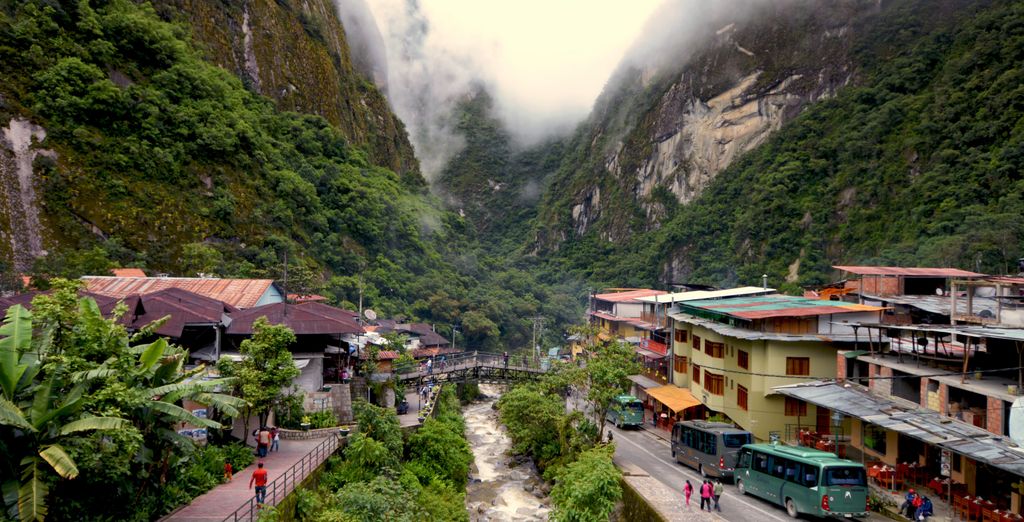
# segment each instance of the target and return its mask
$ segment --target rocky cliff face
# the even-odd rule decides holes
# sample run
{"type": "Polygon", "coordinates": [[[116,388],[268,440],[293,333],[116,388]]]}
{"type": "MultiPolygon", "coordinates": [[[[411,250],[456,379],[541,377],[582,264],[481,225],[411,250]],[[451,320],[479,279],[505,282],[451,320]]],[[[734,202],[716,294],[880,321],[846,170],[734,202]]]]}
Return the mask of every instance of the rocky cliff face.
{"type": "Polygon", "coordinates": [[[33,163],[40,155],[54,160],[55,155],[52,151],[36,148],[35,145],[45,139],[46,133],[44,129],[24,119],[12,118],[6,128],[0,129],[0,237],[3,243],[0,252],[7,251],[2,259],[11,259],[14,270],[24,271],[30,268],[35,258],[45,254],[33,173],[33,163]]]}
{"type": "Polygon", "coordinates": [[[542,209],[542,227],[537,237],[537,250],[559,249],[560,242],[595,231],[606,241],[621,242],[637,232],[659,228],[669,206],[688,203],[698,196],[714,177],[744,153],[756,147],[809,104],[832,95],[857,77],[851,58],[851,42],[860,22],[878,8],[875,2],[828,3],[807,1],[765,4],[752,13],[722,17],[714,21],[716,27],[692,46],[698,51],[678,54],[689,57],[677,63],[665,62],[657,66],[625,64],[596,105],[595,112],[576,139],[577,155],[585,160],[562,168],[542,209]]]}
{"type": "MultiPolygon", "coordinates": [[[[155,0],[154,4],[163,17],[187,24],[198,46],[204,49],[208,59],[243,78],[252,89],[276,101],[280,109],[321,115],[341,129],[352,143],[366,148],[372,162],[403,174],[418,173],[419,167],[403,124],[391,111],[387,101],[368,76],[375,73],[368,65],[357,67],[360,62],[354,58],[338,12],[333,0],[235,0],[216,2],[205,0],[155,0]]],[[[341,9],[351,8],[349,2],[341,5],[341,9]]]]}

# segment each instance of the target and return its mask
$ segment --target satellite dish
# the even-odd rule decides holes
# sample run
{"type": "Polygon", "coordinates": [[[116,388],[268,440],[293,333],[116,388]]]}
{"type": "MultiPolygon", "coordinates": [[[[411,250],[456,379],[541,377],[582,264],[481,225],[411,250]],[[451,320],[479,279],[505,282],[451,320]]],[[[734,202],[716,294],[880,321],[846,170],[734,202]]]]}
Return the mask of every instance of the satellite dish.
{"type": "Polygon", "coordinates": [[[366,319],[370,321],[373,321],[377,319],[377,314],[374,310],[370,309],[366,309],[363,314],[366,319]]]}
{"type": "Polygon", "coordinates": [[[1009,435],[1011,439],[1020,446],[1024,446],[1024,397],[1020,397],[1015,400],[1010,409],[1009,422],[1009,435]]]}

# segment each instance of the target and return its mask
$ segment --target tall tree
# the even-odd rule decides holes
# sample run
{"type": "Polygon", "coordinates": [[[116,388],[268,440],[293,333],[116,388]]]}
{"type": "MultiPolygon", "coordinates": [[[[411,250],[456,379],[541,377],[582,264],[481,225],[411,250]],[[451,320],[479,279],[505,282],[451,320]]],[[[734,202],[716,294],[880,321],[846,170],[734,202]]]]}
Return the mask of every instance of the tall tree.
{"type": "Polygon", "coordinates": [[[235,385],[236,396],[244,400],[247,405],[243,408],[244,422],[244,430],[248,434],[249,420],[252,414],[257,414],[260,425],[264,425],[271,409],[281,398],[284,391],[301,372],[295,365],[287,347],[297,341],[292,329],[282,325],[271,325],[264,316],[254,321],[252,337],[243,341],[240,346],[240,351],[243,356],[241,361],[236,363],[223,359],[219,366],[223,375],[236,378],[235,385]]]}
{"type": "Polygon", "coordinates": [[[579,381],[586,391],[585,399],[590,405],[595,416],[594,422],[598,427],[598,440],[603,439],[604,419],[615,397],[628,391],[630,383],[628,377],[633,374],[639,373],[641,369],[635,358],[633,350],[627,345],[621,342],[612,342],[596,348],[591,354],[585,366],[579,375],[579,381]]]}

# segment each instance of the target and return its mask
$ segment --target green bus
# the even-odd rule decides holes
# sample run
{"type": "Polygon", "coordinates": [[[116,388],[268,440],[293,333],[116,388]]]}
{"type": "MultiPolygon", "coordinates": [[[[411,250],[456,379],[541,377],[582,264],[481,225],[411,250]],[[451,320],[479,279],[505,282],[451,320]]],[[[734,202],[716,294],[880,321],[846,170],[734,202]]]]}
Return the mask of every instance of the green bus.
{"type": "Polygon", "coordinates": [[[620,395],[614,398],[606,414],[606,419],[610,421],[619,428],[628,427],[638,427],[642,426],[644,418],[643,403],[635,397],[630,395],[620,395]]]}
{"type": "Polygon", "coordinates": [[[850,518],[867,516],[868,487],[866,472],[863,465],[846,459],[840,459],[836,454],[808,448],[768,444],[747,444],[741,449],[735,473],[736,486],[741,494],[750,494],[784,506],[789,516],[795,518],[804,513],[825,517],[850,518]]]}

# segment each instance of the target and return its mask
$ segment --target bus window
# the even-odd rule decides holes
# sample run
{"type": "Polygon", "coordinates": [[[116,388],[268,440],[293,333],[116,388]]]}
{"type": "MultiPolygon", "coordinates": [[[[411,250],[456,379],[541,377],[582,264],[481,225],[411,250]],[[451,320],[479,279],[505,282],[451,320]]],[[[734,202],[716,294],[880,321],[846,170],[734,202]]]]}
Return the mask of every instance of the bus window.
{"type": "Polygon", "coordinates": [[[813,487],[817,485],[818,481],[818,468],[808,464],[803,465],[803,480],[802,485],[806,487],[813,487]]]}
{"type": "Polygon", "coordinates": [[[865,486],[866,482],[865,469],[857,467],[827,467],[824,472],[824,485],[829,486],[865,486]]]}
{"type": "Polygon", "coordinates": [[[762,453],[754,453],[754,470],[764,473],[769,473],[768,460],[768,456],[762,453]]]}
{"type": "Polygon", "coordinates": [[[717,455],[717,434],[713,433],[704,432],[702,434],[703,442],[701,450],[704,454],[717,455]]]}
{"type": "Polygon", "coordinates": [[[773,476],[780,479],[784,478],[784,468],[787,463],[789,463],[788,459],[783,458],[778,456],[772,456],[770,473],[773,476]]]}
{"type": "Polygon", "coordinates": [[[744,450],[741,450],[738,461],[737,468],[749,468],[751,464],[751,452],[748,448],[744,450]]]}
{"type": "Polygon", "coordinates": [[[785,462],[785,480],[791,482],[797,483],[799,479],[800,469],[801,465],[799,463],[791,461],[785,462]]]}
{"type": "Polygon", "coordinates": [[[693,430],[688,427],[684,427],[682,434],[682,441],[685,446],[693,448],[692,438],[693,430]]]}
{"type": "Polygon", "coordinates": [[[751,442],[751,438],[750,434],[744,433],[740,433],[736,434],[723,434],[723,442],[726,447],[733,448],[743,447],[742,446],[751,442]]]}

